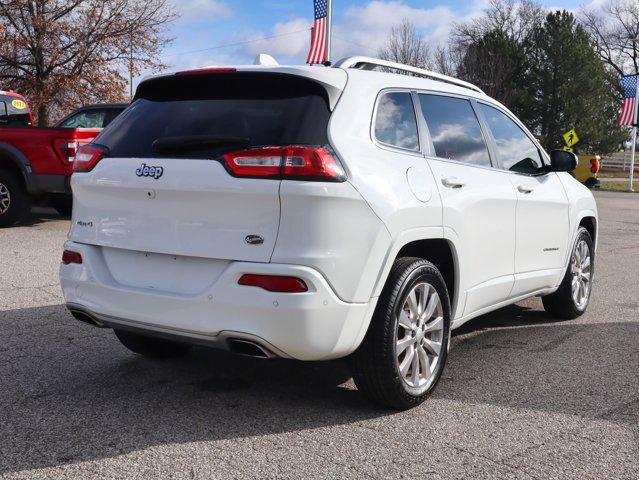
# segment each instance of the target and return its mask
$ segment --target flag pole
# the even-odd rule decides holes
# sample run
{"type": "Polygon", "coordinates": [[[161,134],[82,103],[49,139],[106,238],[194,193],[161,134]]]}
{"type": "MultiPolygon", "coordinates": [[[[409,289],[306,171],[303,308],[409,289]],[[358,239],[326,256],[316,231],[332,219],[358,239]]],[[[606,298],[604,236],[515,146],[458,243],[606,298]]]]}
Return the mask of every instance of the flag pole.
{"type": "Polygon", "coordinates": [[[631,157],[630,167],[629,184],[629,191],[633,192],[634,171],[635,165],[636,148],[637,132],[639,120],[639,72],[636,76],[636,93],[634,109],[633,124],[632,144],[631,157]]]}
{"type": "Polygon", "coordinates": [[[331,59],[332,37],[332,0],[328,0],[327,5],[327,22],[326,47],[326,60],[324,64],[326,66],[331,66],[331,59]]]}

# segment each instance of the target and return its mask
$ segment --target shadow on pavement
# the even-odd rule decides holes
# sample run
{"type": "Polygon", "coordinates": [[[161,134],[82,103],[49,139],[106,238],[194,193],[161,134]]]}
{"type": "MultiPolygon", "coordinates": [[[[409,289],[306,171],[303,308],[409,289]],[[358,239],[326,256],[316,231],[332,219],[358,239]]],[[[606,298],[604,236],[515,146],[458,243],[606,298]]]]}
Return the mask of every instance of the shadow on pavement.
{"type": "MultiPolygon", "coordinates": [[[[353,423],[394,414],[367,403],[348,381],[350,376],[344,362],[313,363],[256,360],[199,348],[182,360],[152,361],[128,353],[110,332],[76,323],[61,305],[0,312],[0,397],[1,473],[111,457],[157,445],[249,437],[353,423]]],[[[452,401],[556,412],[637,425],[638,421],[639,323],[584,324],[551,322],[542,312],[515,306],[480,318],[456,334],[445,375],[431,402],[452,401]]],[[[429,415],[428,402],[416,412],[425,418],[429,415]]]]}

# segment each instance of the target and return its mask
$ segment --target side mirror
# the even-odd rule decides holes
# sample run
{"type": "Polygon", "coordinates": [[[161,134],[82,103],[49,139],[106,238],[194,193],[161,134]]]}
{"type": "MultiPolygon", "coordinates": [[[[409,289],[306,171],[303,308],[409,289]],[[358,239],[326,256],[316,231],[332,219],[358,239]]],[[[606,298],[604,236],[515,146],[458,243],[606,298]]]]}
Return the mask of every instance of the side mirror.
{"type": "Polygon", "coordinates": [[[574,153],[562,150],[554,150],[550,152],[551,162],[551,166],[550,170],[556,172],[570,172],[574,170],[577,166],[578,162],[578,158],[574,153]]]}

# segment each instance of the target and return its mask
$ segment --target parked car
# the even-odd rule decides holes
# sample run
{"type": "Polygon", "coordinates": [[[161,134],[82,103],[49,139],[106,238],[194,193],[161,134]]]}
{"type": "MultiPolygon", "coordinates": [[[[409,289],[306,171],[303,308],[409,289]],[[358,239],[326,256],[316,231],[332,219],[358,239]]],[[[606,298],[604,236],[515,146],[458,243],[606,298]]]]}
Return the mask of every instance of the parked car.
{"type": "Polygon", "coordinates": [[[109,104],[101,104],[89,105],[79,108],[60,120],[56,125],[57,128],[77,128],[102,129],[109,125],[117,116],[125,110],[128,104],[124,103],[113,103],[109,104]]]}
{"type": "Polygon", "coordinates": [[[76,318],[96,326],[112,328],[121,342],[133,352],[152,357],[183,355],[192,344],[209,345],[248,355],[316,361],[350,356],[356,386],[373,400],[400,410],[420,404],[436,386],[447,359],[451,330],[475,317],[532,296],[542,296],[545,309],[557,318],[575,318],[585,311],[589,303],[597,237],[597,208],[590,191],[568,174],[576,165],[575,154],[554,150],[549,156],[513,113],[471,84],[424,70],[357,56],[340,62],[333,68],[272,66],[213,68],[156,76],[141,82],[131,107],[77,154],[72,182],[75,201],[72,225],[59,273],[68,308],[76,318]],[[421,77],[371,70],[377,67],[410,73],[421,77]]]}
{"type": "Polygon", "coordinates": [[[71,213],[72,201],[69,179],[72,172],[72,166],[78,146],[89,143],[100,132],[105,121],[121,111],[121,105],[107,106],[93,114],[95,107],[84,108],[66,118],[57,126],[53,128],[34,127],[30,110],[25,98],[12,92],[0,92],[0,227],[11,226],[22,218],[29,210],[32,203],[47,199],[62,214],[67,215],[71,213]],[[83,123],[83,119],[91,116],[104,119],[102,125],[83,123]]]}

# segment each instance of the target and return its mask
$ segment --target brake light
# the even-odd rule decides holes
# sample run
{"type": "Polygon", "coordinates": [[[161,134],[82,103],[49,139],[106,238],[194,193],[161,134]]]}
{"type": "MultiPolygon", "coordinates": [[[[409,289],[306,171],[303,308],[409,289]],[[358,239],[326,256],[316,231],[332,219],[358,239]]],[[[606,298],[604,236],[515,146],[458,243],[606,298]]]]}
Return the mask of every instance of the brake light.
{"type": "Polygon", "coordinates": [[[70,141],[66,139],[55,139],[54,142],[54,147],[57,154],[60,159],[64,162],[73,163],[75,159],[77,147],[78,146],[76,141],[70,141]]]}
{"type": "Polygon", "coordinates": [[[296,293],[300,293],[308,291],[308,287],[304,281],[296,277],[254,274],[244,274],[237,283],[240,285],[258,287],[271,292],[296,293]]]}
{"type": "Polygon", "coordinates": [[[64,250],[62,257],[62,262],[64,265],[75,264],[82,264],[83,262],[82,257],[80,253],[69,250],[64,250]]]}
{"type": "Polygon", "coordinates": [[[224,159],[228,168],[234,176],[240,176],[266,178],[309,180],[342,182],[346,177],[345,171],[337,159],[324,149],[300,146],[289,146],[287,147],[270,147],[233,151],[224,155],[224,159]]]}
{"type": "Polygon", "coordinates": [[[233,73],[237,71],[235,68],[205,68],[201,69],[194,69],[183,71],[178,72],[174,75],[182,75],[201,74],[205,74],[228,73],[233,73]]]}
{"type": "Polygon", "coordinates": [[[81,146],[78,150],[77,150],[73,167],[73,172],[88,172],[92,170],[99,161],[101,159],[106,155],[106,149],[107,148],[92,144],[81,146]]]}
{"type": "Polygon", "coordinates": [[[590,161],[591,165],[591,169],[590,170],[592,174],[596,174],[599,170],[600,166],[599,161],[597,158],[592,158],[590,161]]]}

